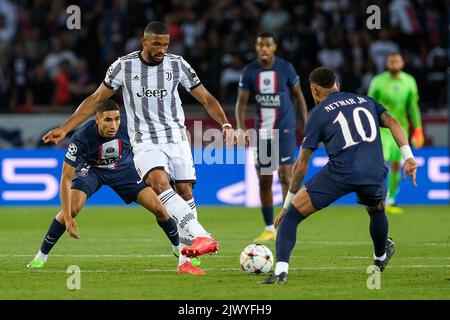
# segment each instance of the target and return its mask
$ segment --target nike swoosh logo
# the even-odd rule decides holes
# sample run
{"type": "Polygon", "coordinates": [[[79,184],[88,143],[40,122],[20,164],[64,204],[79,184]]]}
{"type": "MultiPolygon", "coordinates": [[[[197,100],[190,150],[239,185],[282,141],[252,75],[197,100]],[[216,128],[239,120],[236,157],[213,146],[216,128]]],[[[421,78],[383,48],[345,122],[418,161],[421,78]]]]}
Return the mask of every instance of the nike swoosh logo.
{"type": "Polygon", "coordinates": [[[283,158],[282,156],[281,161],[282,162],[289,160],[291,157],[290,156],[288,157],[283,158]]]}
{"type": "Polygon", "coordinates": [[[140,180],[135,183],[138,184],[142,182],[143,180],[141,178],[140,180]]]}

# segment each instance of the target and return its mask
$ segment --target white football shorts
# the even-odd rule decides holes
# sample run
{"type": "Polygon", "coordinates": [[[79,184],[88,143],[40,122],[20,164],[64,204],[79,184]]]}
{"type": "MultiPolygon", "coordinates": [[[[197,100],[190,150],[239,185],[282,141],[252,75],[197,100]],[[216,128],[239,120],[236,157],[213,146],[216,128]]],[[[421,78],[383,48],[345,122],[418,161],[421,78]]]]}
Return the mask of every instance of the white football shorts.
{"type": "Polygon", "coordinates": [[[176,183],[187,182],[196,183],[196,177],[194,164],[190,146],[188,141],[182,141],[177,143],[158,144],[146,143],[142,143],[136,144],[133,148],[135,166],[141,179],[145,179],[150,171],[157,168],[160,168],[167,172],[171,181],[176,183]]]}

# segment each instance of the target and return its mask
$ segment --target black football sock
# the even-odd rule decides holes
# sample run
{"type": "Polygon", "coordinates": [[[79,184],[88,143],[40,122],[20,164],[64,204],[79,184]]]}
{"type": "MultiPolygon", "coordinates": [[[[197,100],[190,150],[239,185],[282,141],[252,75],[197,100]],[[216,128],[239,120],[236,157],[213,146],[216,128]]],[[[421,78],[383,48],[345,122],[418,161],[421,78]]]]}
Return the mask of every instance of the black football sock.
{"type": "Polygon", "coordinates": [[[179,245],[179,236],[176,221],[172,218],[165,222],[158,221],[159,226],[161,227],[172,244],[172,245],[177,246],[179,245]]]}
{"type": "Polygon", "coordinates": [[[373,241],[374,247],[374,253],[376,257],[381,257],[385,254],[387,241],[388,229],[388,222],[386,214],[384,209],[383,209],[370,214],[369,213],[370,219],[370,234],[373,241]]]}
{"type": "Polygon", "coordinates": [[[273,206],[269,206],[267,207],[263,207],[261,208],[265,224],[267,226],[273,225],[273,206]]]}
{"type": "Polygon", "coordinates": [[[57,221],[55,217],[50,226],[42,244],[40,250],[42,253],[47,255],[59,239],[64,233],[66,230],[66,226],[57,221]]]}
{"type": "Polygon", "coordinates": [[[288,263],[290,258],[291,252],[294,247],[296,242],[297,228],[299,223],[306,218],[306,217],[291,204],[288,207],[286,212],[280,223],[276,240],[276,262],[284,262],[288,263]]]}

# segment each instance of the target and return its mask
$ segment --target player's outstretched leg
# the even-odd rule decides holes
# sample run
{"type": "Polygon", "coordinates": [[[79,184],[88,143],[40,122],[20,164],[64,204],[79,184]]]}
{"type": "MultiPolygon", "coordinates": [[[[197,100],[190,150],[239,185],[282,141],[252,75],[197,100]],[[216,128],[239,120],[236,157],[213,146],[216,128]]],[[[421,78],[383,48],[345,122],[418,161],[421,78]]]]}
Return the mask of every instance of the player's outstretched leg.
{"type": "Polygon", "coordinates": [[[210,236],[210,235],[196,219],[191,209],[185,201],[171,188],[170,188],[159,195],[161,202],[166,208],[169,213],[176,219],[180,228],[184,230],[195,238],[191,246],[182,249],[181,253],[189,257],[197,257],[204,254],[216,252],[219,248],[219,243],[210,236]]]}
{"type": "Polygon", "coordinates": [[[369,214],[370,220],[370,233],[374,246],[374,264],[380,268],[380,272],[384,270],[395,251],[395,245],[391,238],[388,238],[388,222],[383,203],[380,203],[377,207],[368,207],[366,208],[369,214]]]}
{"type": "MultiPolygon", "coordinates": [[[[29,263],[27,265],[28,268],[39,269],[43,268],[47,260],[50,251],[66,230],[65,224],[60,222],[57,218],[54,218],[50,225],[39,250],[33,260],[29,263]]],[[[63,220],[60,214],[57,215],[60,216],[60,220],[63,220]]]]}
{"type": "Polygon", "coordinates": [[[140,204],[155,215],[158,224],[165,233],[167,237],[170,241],[172,245],[173,251],[179,251],[179,245],[180,245],[178,229],[177,224],[175,219],[172,219],[160,201],[153,189],[146,187],[139,192],[137,196],[136,202],[140,204]]]}
{"type": "Polygon", "coordinates": [[[274,274],[270,275],[264,280],[259,283],[261,284],[285,284],[287,280],[290,256],[296,242],[297,232],[297,228],[301,221],[316,211],[316,210],[312,204],[310,197],[304,186],[294,197],[291,203],[287,208],[285,213],[278,227],[278,232],[276,242],[276,262],[274,274]]]}
{"type": "MultiPolygon", "coordinates": [[[[181,251],[182,255],[186,256],[190,258],[196,258],[202,255],[210,253],[210,254],[214,253],[219,249],[219,245],[217,241],[211,237],[209,233],[206,232],[198,221],[196,207],[192,192],[192,184],[189,182],[181,182],[175,184],[175,188],[178,194],[181,198],[185,200],[191,211],[189,216],[190,222],[203,230],[202,233],[197,233],[190,232],[186,229],[191,235],[193,237],[191,245],[184,247],[181,251]]],[[[179,226],[183,228],[184,221],[179,221],[179,226]]]]}
{"type": "MultiPolygon", "coordinates": [[[[48,255],[56,243],[64,233],[66,230],[66,228],[62,214],[62,212],[59,212],[50,225],[46,235],[45,236],[40,249],[33,260],[29,263],[27,265],[28,268],[39,269],[43,268],[48,258],[48,255]]],[[[72,217],[76,217],[79,212],[84,205],[87,199],[87,195],[83,191],[75,189],[71,189],[71,203],[72,217]]]]}
{"type": "Polygon", "coordinates": [[[285,215],[281,221],[279,227],[276,242],[276,263],[275,272],[267,278],[259,283],[263,284],[285,284],[287,280],[290,256],[296,242],[297,230],[298,224],[307,217],[301,213],[293,204],[290,204],[287,209],[285,215]]]}
{"type": "MultiPolygon", "coordinates": [[[[174,251],[175,256],[179,257],[178,268],[177,273],[182,274],[187,274],[202,275],[207,273],[199,268],[201,263],[199,258],[189,258],[181,254],[174,251]]],[[[180,244],[181,250],[187,246],[192,245],[192,238],[187,232],[180,228],[179,230],[180,238],[180,244]]]]}

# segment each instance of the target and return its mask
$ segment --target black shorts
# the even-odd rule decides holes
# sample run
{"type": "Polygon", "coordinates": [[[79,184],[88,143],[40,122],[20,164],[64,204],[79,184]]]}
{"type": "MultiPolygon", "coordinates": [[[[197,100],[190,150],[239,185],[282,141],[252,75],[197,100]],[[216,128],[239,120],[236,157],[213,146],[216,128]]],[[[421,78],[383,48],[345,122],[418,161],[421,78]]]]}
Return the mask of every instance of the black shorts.
{"type": "Polygon", "coordinates": [[[279,133],[278,140],[266,139],[257,139],[254,157],[256,162],[256,167],[258,170],[262,168],[273,168],[275,171],[279,165],[292,165],[296,162],[295,153],[297,147],[296,138],[296,132],[294,127],[289,129],[279,129],[279,133]]]}
{"type": "Polygon", "coordinates": [[[317,210],[325,208],[337,200],[341,197],[353,192],[355,192],[357,196],[357,202],[365,206],[372,207],[376,206],[386,198],[387,191],[384,179],[381,183],[375,184],[367,184],[361,185],[344,183],[336,180],[329,171],[327,166],[325,166],[314,176],[305,185],[306,190],[310,196],[313,207],[317,210]]]}
{"type": "Polygon", "coordinates": [[[73,178],[71,188],[83,191],[87,195],[88,199],[91,196],[104,185],[111,187],[122,199],[126,203],[128,204],[136,200],[140,191],[147,187],[141,180],[134,167],[129,167],[118,169],[98,169],[91,167],[84,167],[82,168],[77,168],[74,179],[73,178]]]}

